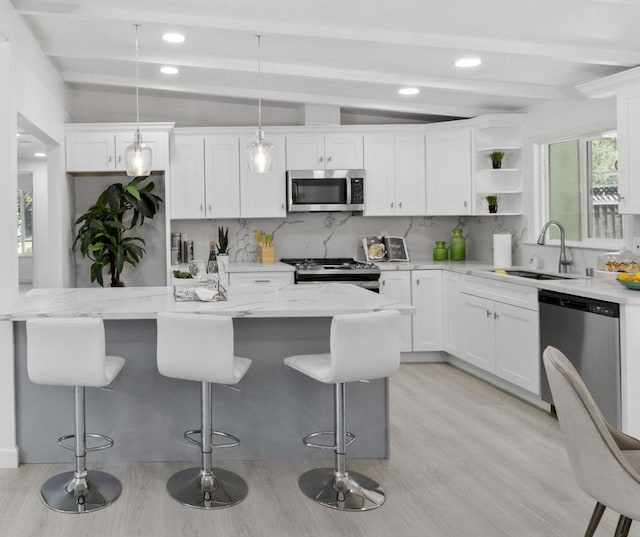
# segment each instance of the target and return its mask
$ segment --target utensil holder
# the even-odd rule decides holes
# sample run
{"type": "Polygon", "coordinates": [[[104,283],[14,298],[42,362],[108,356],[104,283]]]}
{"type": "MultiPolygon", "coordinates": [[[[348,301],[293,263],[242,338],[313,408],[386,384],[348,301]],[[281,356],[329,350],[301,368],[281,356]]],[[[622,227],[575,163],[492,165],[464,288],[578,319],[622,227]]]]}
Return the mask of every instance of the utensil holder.
{"type": "Polygon", "coordinates": [[[264,264],[270,263],[274,263],[274,248],[271,246],[258,246],[258,257],[260,262],[264,264]]]}

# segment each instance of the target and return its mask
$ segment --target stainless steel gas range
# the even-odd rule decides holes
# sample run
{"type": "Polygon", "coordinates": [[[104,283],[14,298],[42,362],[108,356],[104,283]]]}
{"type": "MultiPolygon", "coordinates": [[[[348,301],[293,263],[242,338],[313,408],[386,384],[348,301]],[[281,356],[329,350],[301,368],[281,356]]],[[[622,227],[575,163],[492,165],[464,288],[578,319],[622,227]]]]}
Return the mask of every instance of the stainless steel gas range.
{"type": "Polygon", "coordinates": [[[295,283],[302,284],[323,282],[342,283],[350,283],[379,293],[379,285],[380,269],[372,263],[361,262],[350,258],[284,258],[280,261],[295,266],[295,283]]]}

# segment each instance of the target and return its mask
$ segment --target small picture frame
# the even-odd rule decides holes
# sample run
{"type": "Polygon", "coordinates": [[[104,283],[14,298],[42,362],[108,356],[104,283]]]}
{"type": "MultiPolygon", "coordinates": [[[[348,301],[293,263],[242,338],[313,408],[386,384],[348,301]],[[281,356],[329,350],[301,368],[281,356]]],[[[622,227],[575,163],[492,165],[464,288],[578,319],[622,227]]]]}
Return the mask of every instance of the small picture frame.
{"type": "Polygon", "coordinates": [[[386,237],[384,238],[386,250],[387,261],[402,261],[409,262],[410,258],[404,237],[386,237]]]}

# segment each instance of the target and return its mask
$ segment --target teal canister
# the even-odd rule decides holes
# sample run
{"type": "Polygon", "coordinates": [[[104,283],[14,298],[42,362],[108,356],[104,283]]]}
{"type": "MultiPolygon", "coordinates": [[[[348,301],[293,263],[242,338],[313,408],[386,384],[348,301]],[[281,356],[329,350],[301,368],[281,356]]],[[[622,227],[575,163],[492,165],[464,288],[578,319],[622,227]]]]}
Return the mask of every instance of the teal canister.
{"type": "Polygon", "coordinates": [[[465,260],[465,239],[462,234],[462,229],[458,228],[453,228],[452,235],[450,241],[450,249],[451,253],[450,258],[453,261],[461,261],[465,260]]]}
{"type": "Polygon", "coordinates": [[[445,241],[435,241],[435,246],[433,249],[433,261],[444,261],[448,260],[448,250],[445,244],[445,241]]]}

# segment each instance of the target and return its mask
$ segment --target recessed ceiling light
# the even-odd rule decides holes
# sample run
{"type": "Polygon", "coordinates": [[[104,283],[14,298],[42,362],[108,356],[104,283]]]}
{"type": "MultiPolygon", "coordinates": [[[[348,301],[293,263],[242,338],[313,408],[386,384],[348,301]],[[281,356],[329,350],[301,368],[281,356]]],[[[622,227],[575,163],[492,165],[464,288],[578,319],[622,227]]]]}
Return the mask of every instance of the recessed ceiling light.
{"type": "Polygon", "coordinates": [[[479,66],[482,62],[483,61],[479,58],[462,58],[455,61],[455,66],[461,68],[467,68],[479,66]]]}
{"type": "Polygon", "coordinates": [[[404,87],[406,88],[401,88],[398,92],[399,94],[404,95],[416,95],[420,93],[420,91],[418,88],[408,87],[404,87]]]}
{"type": "Polygon", "coordinates": [[[174,75],[179,73],[179,69],[173,66],[162,66],[160,69],[161,72],[168,75],[174,75]]]}
{"type": "Polygon", "coordinates": [[[185,36],[181,34],[175,33],[165,33],[162,37],[163,40],[170,43],[183,43],[185,40],[185,36]]]}
{"type": "Polygon", "coordinates": [[[16,136],[19,137],[21,136],[21,133],[16,133],[16,136]]]}
{"type": "Polygon", "coordinates": [[[43,158],[41,157],[46,157],[46,153],[41,152],[37,152],[33,154],[34,157],[43,158]]]}

